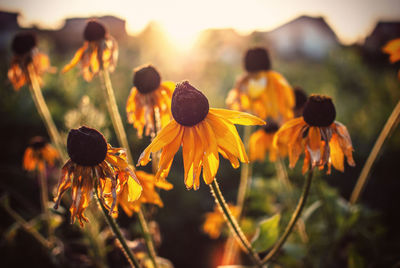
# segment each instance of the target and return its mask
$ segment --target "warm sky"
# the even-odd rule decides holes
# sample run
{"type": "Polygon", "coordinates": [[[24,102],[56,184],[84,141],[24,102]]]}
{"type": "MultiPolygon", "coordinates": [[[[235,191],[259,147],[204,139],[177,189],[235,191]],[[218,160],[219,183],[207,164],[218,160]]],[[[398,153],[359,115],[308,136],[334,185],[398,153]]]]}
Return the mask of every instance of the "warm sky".
{"type": "Polygon", "coordinates": [[[300,15],[323,16],[344,43],[349,43],[361,40],[370,33],[377,20],[393,21],[400,20],[400,0],[282,0],[278,1],[266,0],[245,0],[241,1],[229,0],[145,0],[139,1],[132,0],[0,0],[0,9],[8,11],[21,12],[20,23],[23,27],[36,24],[44,28],[60,28],[65,17],[85,17],[107,15],[114,15],[127,20],[127,29],[129,33],[135,33],[140,31],[151,21],[158,21],[175,41],[187,42],[195,37],[199,31],[208,28],[233,28],[242,33],[247,33],[256,30],[270,30],[300,15]]]}

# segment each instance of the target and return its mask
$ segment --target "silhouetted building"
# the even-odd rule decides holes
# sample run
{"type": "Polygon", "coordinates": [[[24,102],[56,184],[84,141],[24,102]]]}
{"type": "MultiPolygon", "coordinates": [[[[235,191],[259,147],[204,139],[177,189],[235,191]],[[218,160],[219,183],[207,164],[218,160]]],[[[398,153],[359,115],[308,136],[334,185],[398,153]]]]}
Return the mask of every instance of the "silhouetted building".
{"type": "Polygon", "coordinates": [[[14,35],[20,28],[17,21],[19,14],[20,13],[6,12],[0,11],[0,50],[4,50],[8,49],[9,46],[12,39],[14,35]]]}

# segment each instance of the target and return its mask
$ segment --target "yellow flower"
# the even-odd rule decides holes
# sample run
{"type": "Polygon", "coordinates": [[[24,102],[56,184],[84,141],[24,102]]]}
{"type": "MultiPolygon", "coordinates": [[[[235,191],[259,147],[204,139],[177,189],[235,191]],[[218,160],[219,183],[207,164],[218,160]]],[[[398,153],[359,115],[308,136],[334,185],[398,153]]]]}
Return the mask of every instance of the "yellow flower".
{"type": "Polygon", "coordinates": [[[87,81],[91,81],[94,76],[101,70],[106,69],[112,72],[114,71],[118,57],[118,46],[116,40],[106,32],[105,26],[94,20],[90,20],[87,24],[84,33],[84,43],[82,47],[78,49],[70,63],[63,68],[62,72],[67,72],[79,62],[81,63],[83,77],[87,81]]]}
{"type": "Polygon", "coordinates": [[[50,145],[43,137],[38,137],[38,136],[31,139],[29,144],[24,154],[23,161],[23,165],[24,169],[28,171],[32,171],[36,170],[43,171],[45,170],[45,165],[52,166],[54,165],[55,160],[59,158],[59,155],[55,148],[50,145]]]}
{"type": "Polygon", "coordinates": [[[157,70],[153,66],[150,65],[146,66],[140,67],[135,70],[133,80],[134,86],[131,90],[131,92],[127,102],[126,109],[128,121],[130,123],[137,129],[138,136],[141,138],[143,134],[144,127],[146,136],[150,135],[154,138],[157,120],[154,119],[159,117],[161,125],[156,127],[161,128],[168,124],[171,119],[170,107],[172,94],[175,87],[174,82],[161,82],[161,77],[157,70]]]}
{"type": "MultiPolygon", "coordinates": [[[[213,212],[210,212],[206,213],[205,217],[206,217],[205,221],[202,227],[203,228],[203,232],[207,234],[213,239],[217,239],[220,235],[223,227],[226,221],[225,220],[222,213],[220,212],[218,207],[216,205],[213,212]]],[[[239,211],[238,207],[231,205],[233,204],[228,204],[228,206],[233,216],[236,218],[239,213],[239,211]]]]}
{"type": "Polygon", "coordinates": [[[33,34],[29,33],[20,33],[15,36],[12,42],[12,50],[14,55],[12,59],[10,68],[8,71],[8,77],[14,88],[17,92],[23,85],[30,82],[28,70],[28,66],[31,66],[33,73],[30,75],[35,75],[40,84],[42,84],[41,76],[50,69],[50,62],[48,56],[44,54],[39,52],[36,46],[36,38],[33,34]]]}
{"type": "Polygon", "coordinates": [[[88,206],[94,189],[96,190],[101,201],[109,210],[110,214],[116,213],[117,192],[127,183],[128,187],[129,201],[134,201],[138,199],[142,191],[142,187],[136,178],[135,174],[126,161],[126,154],[124,150],[120,148],[112,148],[106,141],[104,137],[101,133],[94,129],[83,126],[78,129],[72,129],[69,133],[67,141],[67,148],[70,158],[63,167],[61,176],[58,187],[55,209],[58,207],[62,196],[67,189],[72,188],[72,203],[70,209],[72,222],[77,218],[83,227],[83,221],[88,221],[83,212],[88,206]],[[112,198],[111,206],[107,206],[104,198],[112,198]],[[111,187],[105,187],[110,183],[111,187]]]}
{"type": "Polygon", "coordinates": [[[265,160],[265,156],[268,151],[269,153],[269,159],[271,162],[275,162],[278,156],[283,157],[287,155],[287,149],[284,147],[280,147],[279,150],[272,146],[273,142],[273,138],[275,134],[279,129],[279,125],[273,120],[267,120],[267,124],[260,129],[253,133],[250,137],[249,143],[250,151],[250,160],[254,161],[258,160],[262,162],[265,160]]]}
{"type": "Polygon", "coordinates": [[[328,167],[327,173],[329,174],[331,166],[340,171],[344,172],[344,157],[346,156],[348,165],[353,166],[355,165],[352,155],[353,149],[350,136],[345,126],[335,120],[336,112],[333,102],[330,97],[319,95],[311,95],[305,105],[302,117],[293,119],[285,123],[276,134],[273,142],[275,147],[287,147],[289,156],[290,168],[294,167],[301,153],[304,152],[305,156],[303,167],[303,174],[309,169],[309,164],[313,167],[318,166],[322,170],[326,164],[328,167]]]}
{"type": "Polygon", "coordinates": [[[237,81],[236,85],[228,94],[226,101],[227,105],[231,109],[249,112],[263,118],[271,117],[276,120],[285,120],[293,118],[293,108],[295,104],[295,100],[292,88],[283,76],[277,72],[271,70],[271,66],[269,56],[267,50],[263,48],[254,48],[247,51],[244,62],[247,73],[237,81]]]}
{"type": "MultiPolygon", "coordinates": [[[[133,212],[139,212],[140,208],[143,203],[153,204],[163,208],[163,203],[157,191],[156,187],[160,189],[167,190],[171,190],[173,187],[173,185],[166,181],[155,181],[154,175],[141,171],[135,171],[136,175],[139,182],[143,188],[142,194],[140,196],[138,200],[132,201],[129,198],[129,186],[127,183],[123,183],[121,191],[117,196],[117,201],[126,214],[130,217],[133,215],[133,212]]],[[[110,199],[106,199],[106,202],[110,203],[110,199]]]]}
{"type": "MultiPolygon", "coordinates": [[[[390,56],[390,62],[393,63],[394,63],[400,60],[400,38],[398,38],[388,42],[382,49],[383,52],[389,54],[390,56]]],[[[399,69],[398,76],[400,80],[400,71],[399,69]]]]}
{"type": "Polygon", "coordinates": [[[138,165],[146,165],[150,160],[150,154],[162,150],[156,178],[164,179],[168,175],[174,156],[182,144],[182,148],[184,165],[184,180],[187,188],[198,190],[200,183],[199,178],[202,169],[205,182],[209,184],[213,181],[218,169],[219,163],[219,153],[225,158],[229,160],[234,168],[239,168],[239,160],[247,163],[248,159],[242,142],[238,134],[234,124],[251,125],[257,124],[261,125],[265,124],[263,120],[249,114],[231,110],[209,108],[209,104],[207,98],[199,91],[186,81],[176,85],[176,88],[172,96],[171,109],[173,117],[169,124],[164,127],[148,147],[144,150],[139,159],[138,165]]]}

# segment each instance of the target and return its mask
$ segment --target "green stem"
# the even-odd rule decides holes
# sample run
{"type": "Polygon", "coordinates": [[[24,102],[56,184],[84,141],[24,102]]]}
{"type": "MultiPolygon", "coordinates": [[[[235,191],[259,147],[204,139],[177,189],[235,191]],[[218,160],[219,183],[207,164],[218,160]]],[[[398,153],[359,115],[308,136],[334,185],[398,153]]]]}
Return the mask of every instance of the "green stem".
{"type": "MultiPolygon", "coordinates": [[[[123,148],[125,148],[129,164],[131,164],[131,167],[134,171],[135,169],[132,156],[128,142],[127,136],[119,113],[118,108],[116,101],[109,74],[108,70],[102,70],[100,75],[102,82],[102,86],[105,96],[108,110],[116,133],[119,142],[123,148]]],[[[156,257],[156,253],[154,245],[147,227],[148,225],[144,216],[141,208],[139,215],[139,222],[143,231],[143,235],[145,239],[149,255],[153,263],[155,268],[157,268],[156,257]]]]}
{"type": "Polygon", "coordinates": [[[158,266],[156,260],[156,252],[154,246],[154,245],[148,226],[147,222],[144,216],[144,214],[142,208],[139,209],[138,216],[140,225],[145,241],[146,246],[149,252],[149,256],[152,262],[154,267],[156,267],[158,266]]]}
{"type": "Polygon", "coordinates": [[[128,160],[129,163],[133,163],[133,160],[128,141],[127,137],[118,108],[115,97],[108,70],[102,70],[100,76],[102,83],[102,87],[105,95],[107,106],[117,137],[118,141],[123,148],[125,148],[128,160]]]}
{"type": "Polygon", "coordinates": [[[45,249],[50,250],[51,250],[52,246],[50,241],[43,237],[40,233],[30,226],[30,224],[25,221],[20,215],[7,205],[6,205],[2,202],[0,202],[5,211],[19,224],[22,228],[39,242],[45,249]]]}
{"type": "Polygon", "coordinates": [[[216,202],[224,216],[231,230],[231,231],[241,247],[258,266],[261,267],[260,259],[257,254],[253,249],[250,243],[245,236],[242,231],[236,220],[231,213],[221,192],[216,178],[215,178],[213,182],[209,185],[216,202]]]}
{"type": "Polygon", "coordinates": [[[45,219],[45,226],[46,224],[48,234],[47,234],[50,241],[53,241],[54,235],[54,229],[52,228],[51,221],[51,217],[50,212],[48,208],[48,199],[49,201],[48,194],[47,177],[46,172],[46,168],[45,166],[43,170],[39,169],[38,170],[38,174],[40,186],[41,194],[41,201],[42,211],[44,215],[45,219]]]}
{"type": "Polygon", "coordinates": [[[304,207],[307,199],[311,184],[313,175],[313,170],[314,169],[310,170],[305,182],[302,193],[299,200],[296,208],[284,232],[280,238],[268,254],[263,258],[262,263],[264,264],[271,260],[276,254],[280,249],[286,241],[288,237],[291,233],[298,219],[299,218],[304,207]]]}
{"type": "Polygon", "coordinates": [[[27,68],[29,76],[30,84],[29,88],[36,107],[44,123],[49,134],[50,138],[58,151],[62,160],[65,161],[68,159],[64,150],[64,144],[51,116],[45,101],[42,94],[40,86],[35,73],[34,68],[32,64],[28,64],[27,68]]]}
{"type": "Polygon", "coordinates": [[[121,248],[131,267],[140,268],[139,262],[136,259],[134,255],[128,246],[126,241],[120,230],[119,226],[118,225],[109,213],[105,207],[102,203],[98,195],[97,188],[96,186],[95,191],[97,199],[97,200],[100,206],[104,216],[105,217],[108,224],[117,238],[121,245],[121,248]]]}
{"type": "Polygon", "coordinates": [[[400,101],[399,101],[389,117],[387,121],[371,151],[357,181],[356,185],[351,195],[350,202],[351,204],[355,204],[358,200],[365,186],[371,169],[382,147],[384,142],[388,136],[398,123],[399,118],[400,114],[400,101]]]}

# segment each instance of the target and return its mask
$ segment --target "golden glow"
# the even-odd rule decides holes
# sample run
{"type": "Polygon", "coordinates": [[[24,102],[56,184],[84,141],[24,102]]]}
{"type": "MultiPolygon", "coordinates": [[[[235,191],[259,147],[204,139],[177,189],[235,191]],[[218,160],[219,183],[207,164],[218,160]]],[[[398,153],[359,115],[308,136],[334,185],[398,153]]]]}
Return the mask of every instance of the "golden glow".
{"type": "Polygon", "coordinates": [[[398,4],[397,0],[359,0],[349,1],[345,0],[329,1],[310,0],[298,1],[285,0],[279,1],[256,0],[238,1],[221,0],[217,1],[211,0],[196,1],[174,0],[167,1],[159,0],[138,1],[134,0],[115,0],[110,2],[105,0],[87,1],[74,0],[66,1],[40,0],[35,1],[23,0],[14,0],[1,3],[0,9],[21,12],[20,23],[24,26],[30,26],[36,24],[46,28],[56,28],[62,26],[62,20],[66,17],[81,17],[111,15],[126,19],[128,33],[136,33],[140,31],[151,21],[156,21],[160,23],[178,47],[185,47],[191,42],[199,31],[209,28],[233,28],[242,33],[247,33],[255,30],[268,31],[300,15],[323,16],[336,32],[341,40],[345,43],[357,41],[369,34],[374,24],[379,20],[397,20],[400,16],[400,9],[392,8],[398,4]]]}

